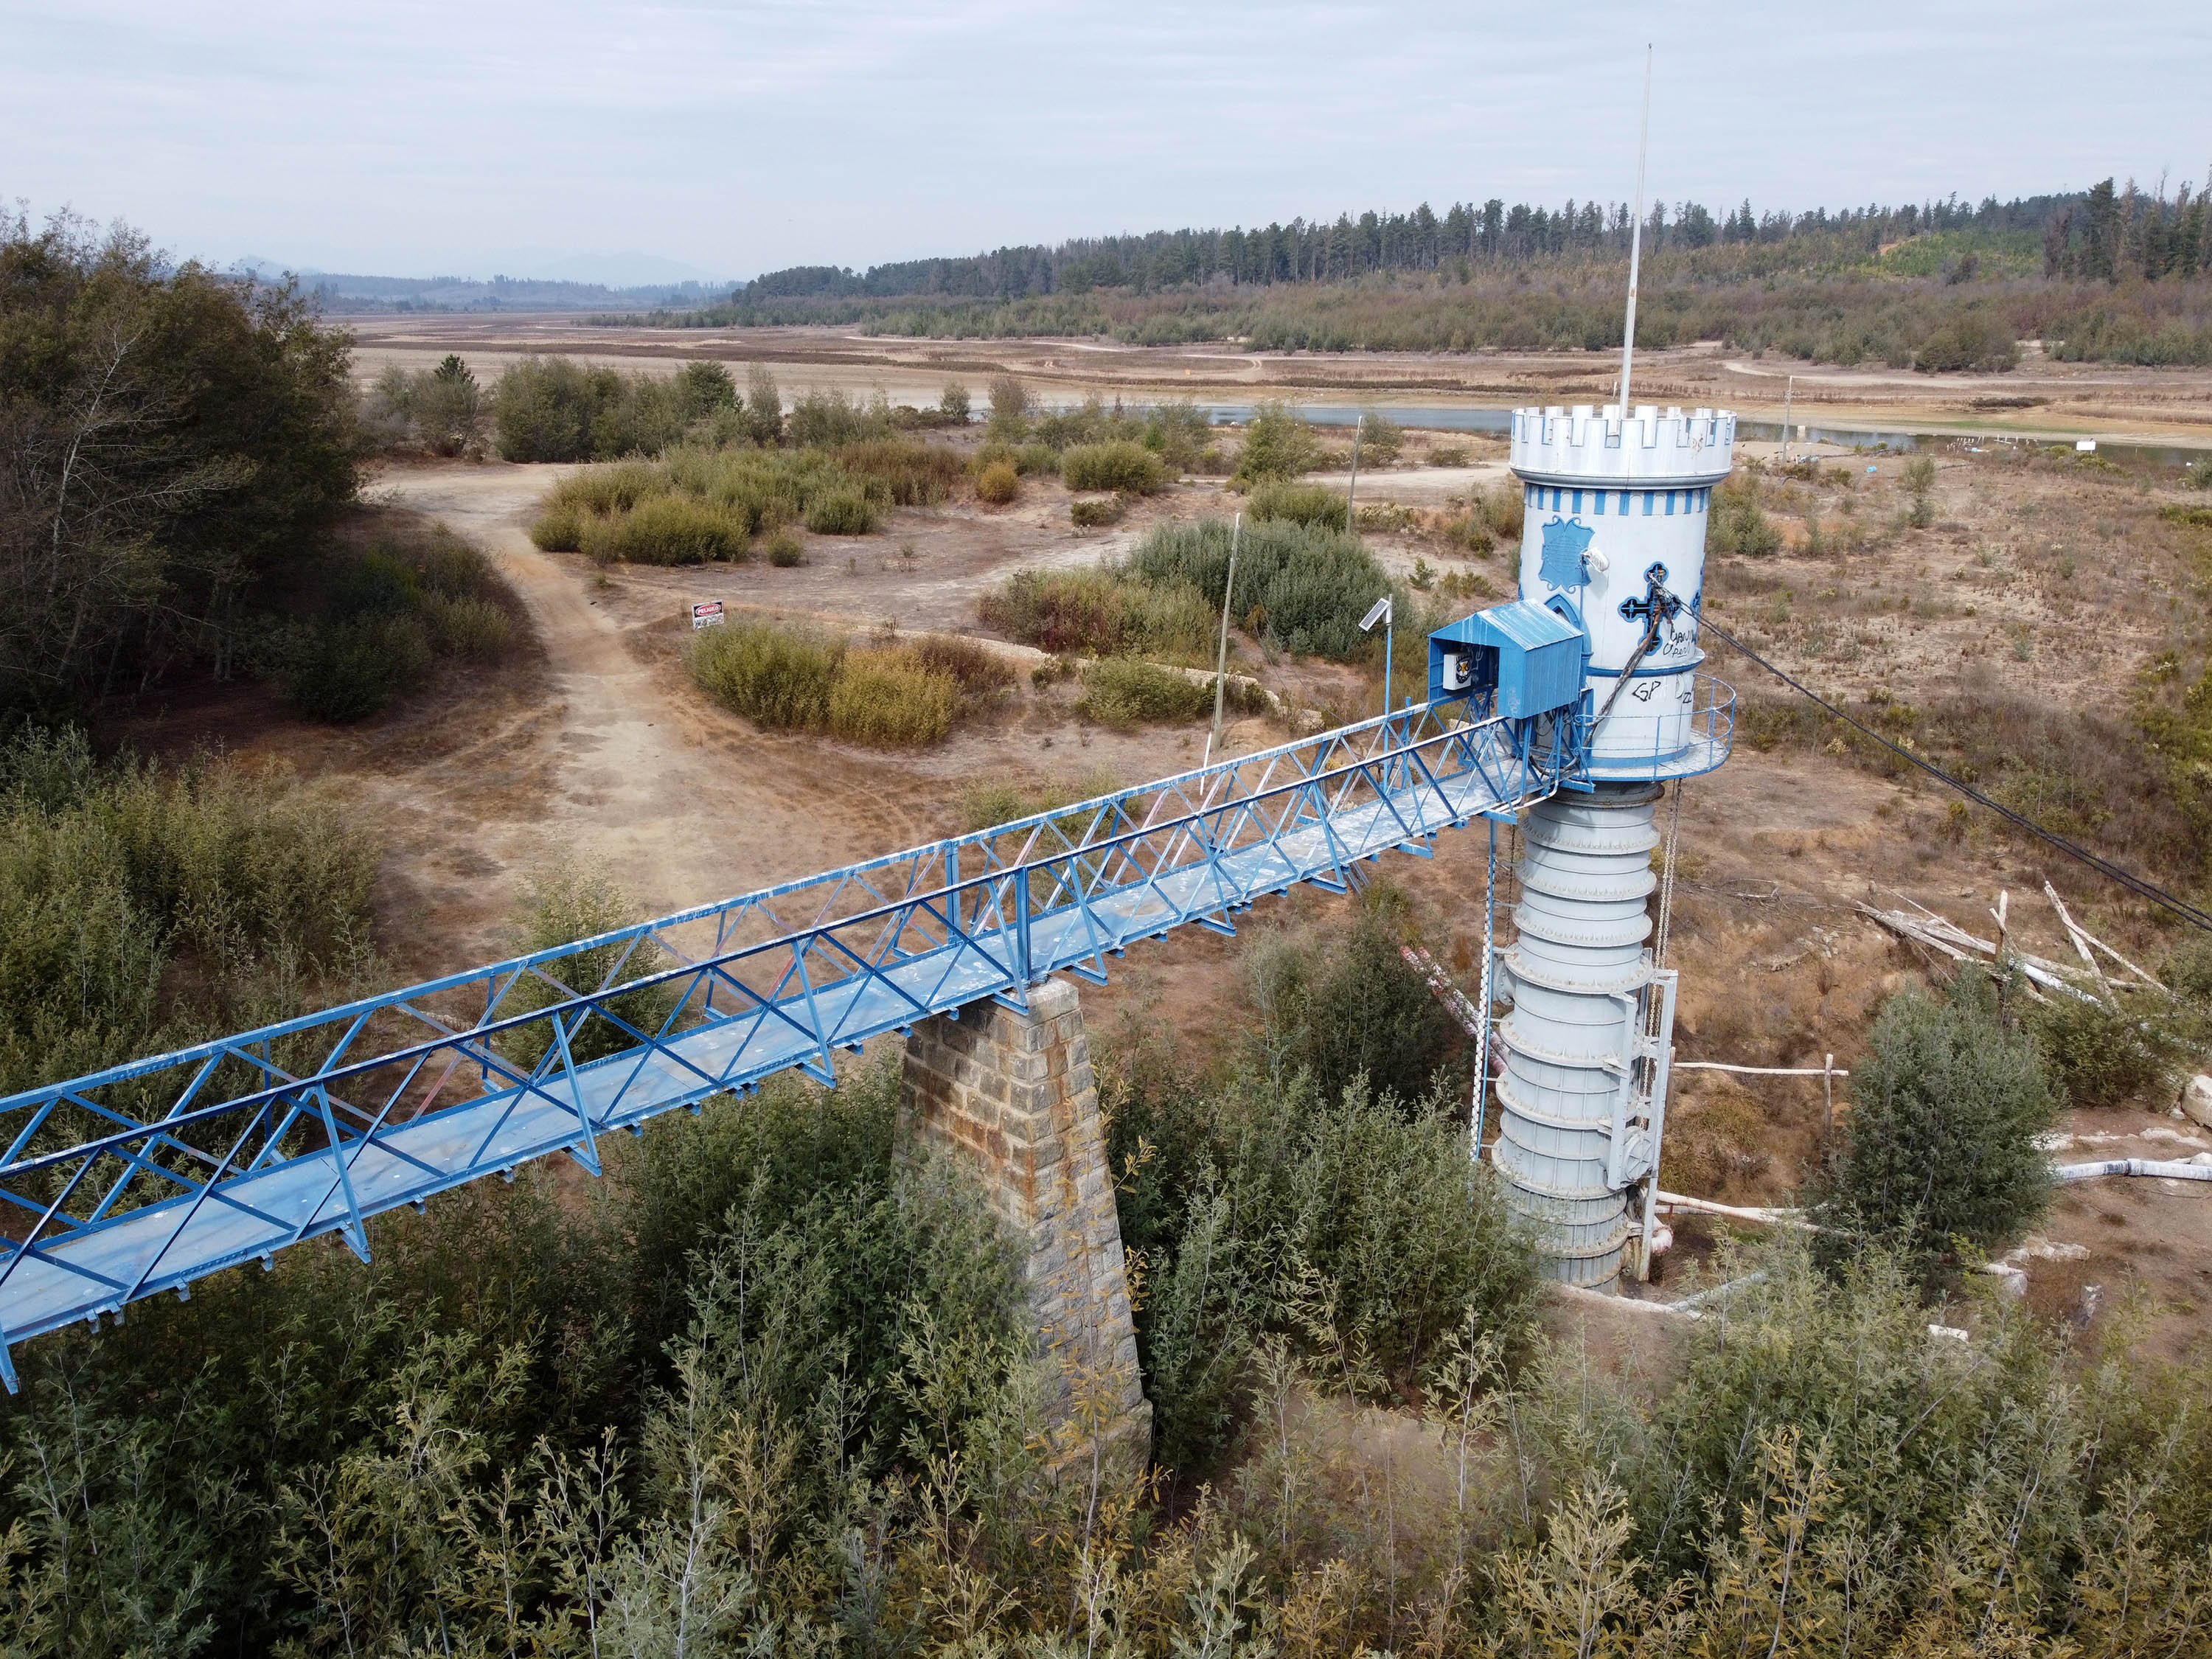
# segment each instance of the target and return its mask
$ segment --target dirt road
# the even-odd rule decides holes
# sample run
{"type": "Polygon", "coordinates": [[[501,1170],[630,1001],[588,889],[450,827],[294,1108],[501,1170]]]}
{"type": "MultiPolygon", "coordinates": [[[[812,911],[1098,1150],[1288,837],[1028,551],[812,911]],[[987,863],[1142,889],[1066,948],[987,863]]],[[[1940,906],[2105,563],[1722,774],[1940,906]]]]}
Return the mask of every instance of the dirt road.
{"type": "Polygon", "coordinates": [[[409,469],[387,477],[376,495],[442,521],[488,551],[524,602],[549,660],[552,703],[503,718],[434,767],[402,777],[368,781],[368,790],[398,822],[427,814],[422,839],[400,836],[403,860],[412,840],[419,854],[404,877],[429,905],[461,907],[485,922],[506,909],[518,880],[533,862],[564,843],[581,860],[607,871],[647,915],[701,903],[927,837],[899,799],[848,757],[804,740],[745,733],[629,650],[623,625],[574,574],[532,545],[523,527],[559,468],[457,465],[409,469]],[[476,801],[477,822],[464,854],[453,852],[453,822],[441,793],[474,791],[486,769],[521,763],[510,787],[476,801]]]}

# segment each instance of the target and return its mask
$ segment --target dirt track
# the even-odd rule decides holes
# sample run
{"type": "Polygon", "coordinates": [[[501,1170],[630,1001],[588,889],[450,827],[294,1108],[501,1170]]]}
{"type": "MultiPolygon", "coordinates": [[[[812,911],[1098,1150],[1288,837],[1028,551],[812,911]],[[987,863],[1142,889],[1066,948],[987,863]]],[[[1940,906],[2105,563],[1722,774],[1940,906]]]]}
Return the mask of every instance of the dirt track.
{"type": "MultiPolygon", "coordinates": [[[[522,526],[556,473],[551,468],[453,466],[411,470],[388,479],[379,496],[441,520],[489,551],[523,600],[547,656],[553,702],[496,723],[423,775],[367,781],[380,804],[403,818],[441,810],[423,790],[477,782],[472,773],[526,744],[543,758],[547,774],[471,836],[472,858],[447,869],[478,893],[506,902],[521,870],[562,842],[613,872],[637,904],[655,914],[727,896],[919,839],[909,814],[864,770],[831,748],[739,732],[630,651],[622,626],[582,581],[532,545],[522,526]]],[[[436,891],[438,863],[417,868],[432,904],[462,897],[436,891]]]]}

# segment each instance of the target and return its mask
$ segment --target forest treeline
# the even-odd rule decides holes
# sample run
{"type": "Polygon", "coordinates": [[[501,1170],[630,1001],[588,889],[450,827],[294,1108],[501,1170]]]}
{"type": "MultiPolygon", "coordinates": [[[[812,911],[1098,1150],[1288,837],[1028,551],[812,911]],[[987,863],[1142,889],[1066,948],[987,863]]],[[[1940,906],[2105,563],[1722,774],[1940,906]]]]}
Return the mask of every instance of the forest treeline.
{"type": "MultiPolygon", "coordinates": [[[[1632,215],[1623,204],[1570,203],[1559,209],[1487,203],[1240,229],[1165,231],[848,270],[811,266],[769,274],[702,311],[628,319],[711,326],[831,323],[888,334],[951,338],[1098,334],[1150,346],[1227,340],[1267,350],[1587,349],[1617,343],[1632,215]]],[[[1656,348],[1698,338],[1844,365],[1869,361],[1932,371],[2008,368],[2017,339],[2042,339],[2054,356],[2157,366],[2212,362],[2212,202],[2190,186],[2148,191],[2109,180],[2073,195],[1758,215],[1747,203],[1718,216],[1696,202],[1654,207],[1646,222],[1638,343],[1656,348]]]]}

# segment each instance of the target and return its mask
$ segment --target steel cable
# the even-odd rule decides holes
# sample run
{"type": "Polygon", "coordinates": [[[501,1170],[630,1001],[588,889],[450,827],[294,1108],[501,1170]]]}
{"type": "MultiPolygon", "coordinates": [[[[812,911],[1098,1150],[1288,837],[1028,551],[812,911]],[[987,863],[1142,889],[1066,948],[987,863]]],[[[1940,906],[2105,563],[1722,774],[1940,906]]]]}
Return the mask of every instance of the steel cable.
{"type": "Polygon", "coordinates": [[[2212,915],[2001,804],[1956,776],[1894,742],[1845,712],[1754,652],[1707,617],[1700,617],[1700,626],[1796,692],[1911,764],[1999,816],[2142,897],[2200,928],[2212,932],[2212,915]]]}

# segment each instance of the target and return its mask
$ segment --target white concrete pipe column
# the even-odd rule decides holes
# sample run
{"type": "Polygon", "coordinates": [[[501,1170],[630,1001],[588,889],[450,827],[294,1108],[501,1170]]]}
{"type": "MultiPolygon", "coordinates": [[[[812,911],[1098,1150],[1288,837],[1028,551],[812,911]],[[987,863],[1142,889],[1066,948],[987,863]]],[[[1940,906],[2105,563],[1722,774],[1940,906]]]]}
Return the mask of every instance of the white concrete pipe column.
{"type": "Polygon", "coordinates": [[[1503,1112],[1493,1160],[1509,1179],[1508,1203],[1533,1233],[1544,1276],[1569,1285],[1615,1289],[1631,1226],[1626,1193],[1609,1188],[1607,1167],[1614,1108],[1621,1089],[1620,1057],[1631,1050],[1635,993],[1649,978],[1644,943],[1651,930],[1645,902],[1657,884],[1650,857],[1661,839],[1654,821],[1656,783],[1600,785],[1593,793],[1564,793],[1529,808],[1521,824],[1526,852],[1517,871],[1523,894],[1514,912],[1517,939],[1504,955],[1513,988],[1513,1007],[1499,1030],[1504,1071],[1496,1088],[1503,1112]]]}

